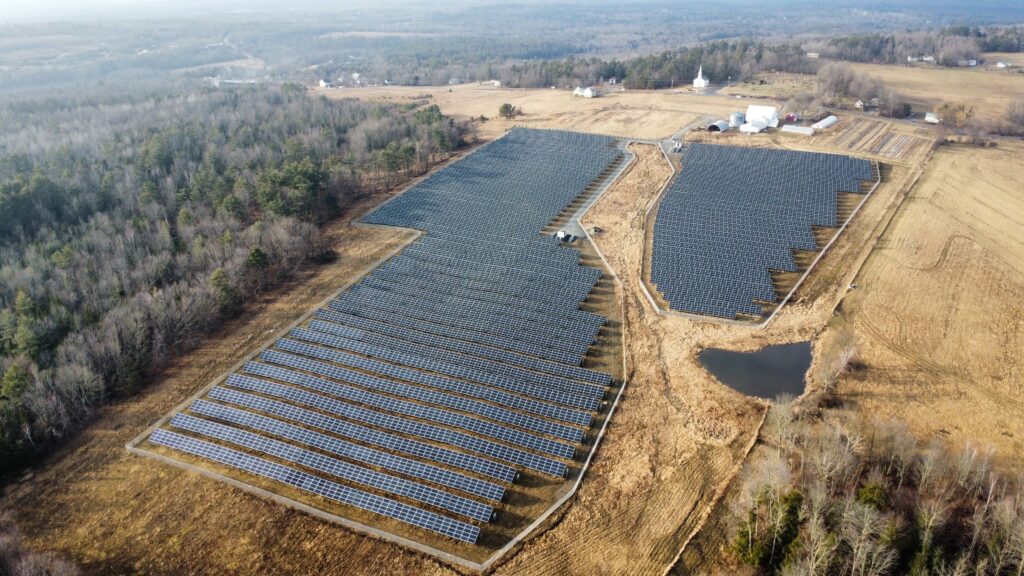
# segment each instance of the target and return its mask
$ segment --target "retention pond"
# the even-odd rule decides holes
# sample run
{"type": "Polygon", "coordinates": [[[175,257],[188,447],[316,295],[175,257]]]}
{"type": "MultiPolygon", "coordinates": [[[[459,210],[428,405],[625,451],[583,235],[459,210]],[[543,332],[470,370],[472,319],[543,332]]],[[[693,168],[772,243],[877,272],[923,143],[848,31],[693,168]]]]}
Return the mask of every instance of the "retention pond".
{"type": "Polygon", "coordinates": [[[799,343],[766,347],[754,352],[739,352],[717,349],[706,349],[699,354],[700,363],[722,383],[743,394],[770,400],[782,394],[797,396],[803,393],[805,386],[805,375],[811,363],[811,342],[801,342],[799,343]]]}

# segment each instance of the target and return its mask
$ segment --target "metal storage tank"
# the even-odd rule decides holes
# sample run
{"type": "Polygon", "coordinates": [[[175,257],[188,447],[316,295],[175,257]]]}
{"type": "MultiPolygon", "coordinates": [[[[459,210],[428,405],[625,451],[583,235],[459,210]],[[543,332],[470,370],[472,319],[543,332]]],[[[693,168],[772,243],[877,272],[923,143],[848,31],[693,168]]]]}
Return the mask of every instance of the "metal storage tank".
{"type": "Polygon", "coordinates": [[[745,116],[743,112],[734,112],[730,115],[729,124],[731,128],[736,128],[740,126],[745,123],[745,116]]]}

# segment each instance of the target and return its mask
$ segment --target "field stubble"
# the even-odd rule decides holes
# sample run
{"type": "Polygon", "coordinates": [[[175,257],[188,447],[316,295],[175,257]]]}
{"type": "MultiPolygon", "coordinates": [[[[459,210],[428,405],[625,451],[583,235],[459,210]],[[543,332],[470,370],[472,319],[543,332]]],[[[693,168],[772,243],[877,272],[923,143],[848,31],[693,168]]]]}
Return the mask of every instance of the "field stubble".
{"type": "Polygon", "coordinates": [[[841,393],[859,406],[862,413],[905,418],[922,437],[937,435],[948,439],[954,446],[972,442],[994,447],[1005,464],[1008,456],[1019,456],[1024,445],[1024,403],[1021,399],[1024,351],[1024,238],[1024,190],[1021,186],[1020,166],[1024,165],[1024,144],[1004,140],[995,148],[978,148],[957,145],[942,147],[856,279],[859,288],[843,301],[843,314],[856,335],[860,360],[867,366],[841,382],[841,393]]]}

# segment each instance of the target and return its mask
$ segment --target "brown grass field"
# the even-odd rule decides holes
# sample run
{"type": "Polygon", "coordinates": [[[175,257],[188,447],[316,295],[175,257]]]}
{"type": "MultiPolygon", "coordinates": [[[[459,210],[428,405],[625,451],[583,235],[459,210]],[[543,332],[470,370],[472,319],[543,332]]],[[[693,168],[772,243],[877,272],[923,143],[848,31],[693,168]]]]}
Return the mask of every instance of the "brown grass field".
{"type": "MultiPolygon", "coordinates": [[[[1024,188],[1021,184],[1024,144],[1002,140],[993,148],[945,146],[931,152],[931,132],[907,123],[872,120],[880,125],[849,122],[810,140],[775,134],[743,138],[727,135],[723,142],[852,153],[885,162],[885,180],[780,314],[763,331],[658,315],[639,291],[645,212],[672,171],[656,146],[632,144],[637,160],[591,209],[583,223],[603,229],[594,242],[620,280],[628,387],[579,492],[553,523],[494,571],[499,574],[661,574],[673,564],[675,573],[711,574],[727,536],[719,502],[757,434],[764,404],[727,389],[701,368],[696,354],[707,346],[749,351],[770,344],[815,340],[817,346],[842,324],[855,332],[862,369],[841,381],[840,393],[866,415],[905,417],[921,436],[994,445],[1005,464],[1020,467],[1024,425],[1020,387],[1024,357],[1024,188]],[[890,133],[914,144],[895,150],[880,141],[890,133]],[[677,564],[675,557],[697,535],[677,564]]],[[[104,408],[93,425],[5,491],[0,507],[11,512],[31,548],[64,553],[94,574],[451,574],[451,569],[426,556],[352,532],[205,478],[126,453],[124,443],[409,237],[340,220],[326,228],[326,237],[341,257],[336,263],[305,269],[290,284],[268,294],[153,381],[143,394],[104,408]]],[[[576,99],[562,90],[508,90],[465,85],[451,88],[394,88],[323,91],[329,97],[437,103],[445,113],[461,117],[495,116],[500,103],[511,102],[526,112],[513,121],[493,119],[479,125],[482,138],[495,137],[514,125],[565,129],[663,139],[695,120],[722,116],[747,104],[730,97],[627,91],[592,100],[576,99]]],[[[975,82],[963,96],[998,103],[1008,98],[1008,87],[980,95],[975,82]]],[[[382,199],[377,196],[359,208],[363,211],[382,199]]]]}
{"type": "Polygon", "coordinates": [[[858,286],[842,303],[843,315],[856,334],[860,357],[868,368],[843,381],[842,392],[868,414],[905,417],[923,438],[937,435],[960,447],[966,442],[994,447],[1001,462],[1020,468],[1024,439],[1024,410],[1022,360],[1024,356],[1024,200],[1021,168],[1024,164],[1024,144],[1005,141],[995,148],[973,148],[956,145],[940,148],[925,173],[855,280],[858,286]]]}
{"type": "Polygon", "coordinates": [[[984,119],[1002,118],[1011,102],[1024,94],[1024,74],[1008,73],[986,70],[982,67],[972,68],[953,68],[896,66],[851,63],[855,70],[877,77],[904,96],[918,109],[929,109],[943,102],[955,102],[968,104],[976,117],[984,119]]]}
{"type": "MultiPolygon", "coordinates": [[[[986,64],[975,68],[948,68],[933,66],[900,66],[854,63],[850,64],[855,70],[876,77],[905,97],[918,112],[927,111],[944,102],[965,103],[971,108],[975,117],[987,120],[1002,119],[1010,103],[1024,95],[1024,75],[1019,69],[997,70],[992,68],[997,61],[1003,60],[1024,66],[1024,57],[1018,54],[989,53],[985,55],[986,64]]],[[[740,95],[784,101],[800,93],[814,93],[814,76],[791,74],[765,74],[766,84],[742,83],[722,89],[719,93],[725,95],[740,95]]]]}
{"type": "Polygon", "coordinates": [[[664,139],[692,121],[706,116],[723,117],[735,110],[745,108],[746,104],[729,97],[674,94],[669,91],[640,91],[610,92],[598,98],[588,99],[573,96],[569,91],[558,89],[508,89],[470,84],[448,87],[397,87],[317,90],[329,98],[355,98],[379,101],[435,103],[446,114],[461,118],[477,118],[485,115],[489,120],[479,126],[480,136],[487,138],[496,137],[514,126],[562,129],[644,139],[664,139]],[[498,117],[498,107],[507,102],[521,109],[523,114],[509,121],[498,117]]]}

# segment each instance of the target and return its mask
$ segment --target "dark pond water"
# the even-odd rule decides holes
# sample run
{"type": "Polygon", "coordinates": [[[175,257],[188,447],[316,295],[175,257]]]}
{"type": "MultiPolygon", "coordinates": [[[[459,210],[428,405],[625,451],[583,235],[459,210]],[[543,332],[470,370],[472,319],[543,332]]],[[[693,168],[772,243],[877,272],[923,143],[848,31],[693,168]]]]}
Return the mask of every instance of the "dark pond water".
{"type": "Polygon", "coordinates": [[[722,383],[741,393],[765,399],[773,399],[780,394],[787,393],[797,396],[803,393],[805,385],[804,377],[811,363],[811,346],[810,341],[792,344],[766,347],[754,352],[737,352],[718,349],[706,349],[699,354],[699,359],[703,366],[722,383]]]}

